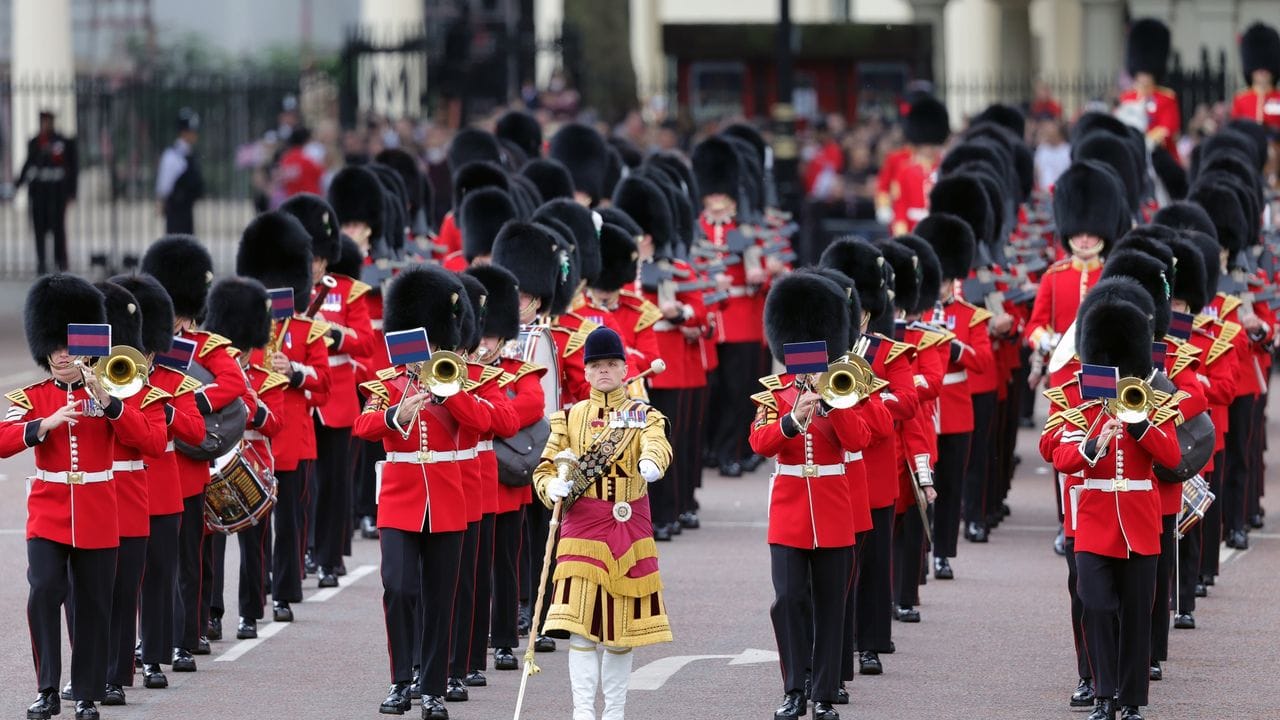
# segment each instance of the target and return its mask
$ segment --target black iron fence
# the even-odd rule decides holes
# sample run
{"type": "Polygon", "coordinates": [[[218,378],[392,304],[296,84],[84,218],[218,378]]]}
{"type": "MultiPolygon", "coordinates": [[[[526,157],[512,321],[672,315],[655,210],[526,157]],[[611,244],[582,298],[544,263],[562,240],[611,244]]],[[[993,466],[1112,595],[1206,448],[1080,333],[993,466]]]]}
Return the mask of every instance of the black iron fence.
{"type": "Polygon", "coordinates": [[[19,80],[0,78],[0,277],[31,275],[36,269],[35,251],[24,191],[11,192],[25,158],[26,138],[13,142],[14,128],[34,128],[34,119],[43,108],[64,108],[57,123],[60,132],[76,137],[79,160],[79,191],[66,216],[71,270],[97,274],[125,267],[164,231],[155,196],[155,181],[160,155],[175,139],[178,109],[189,106],[201,116],[196,150],[206,182],[206,196],[196,205],[196,231],[209,246],[219,271],[232,268],[235,240],[254,213],[252,171],[270,158],[260,157],[268,145],[259,142],[267,131],[275,128],[283,97],[299,93],[299,77],[217,76],[173,78],[95,78],[19,80]],[[75,107],[74,130],[65,109],[75,107]]]}

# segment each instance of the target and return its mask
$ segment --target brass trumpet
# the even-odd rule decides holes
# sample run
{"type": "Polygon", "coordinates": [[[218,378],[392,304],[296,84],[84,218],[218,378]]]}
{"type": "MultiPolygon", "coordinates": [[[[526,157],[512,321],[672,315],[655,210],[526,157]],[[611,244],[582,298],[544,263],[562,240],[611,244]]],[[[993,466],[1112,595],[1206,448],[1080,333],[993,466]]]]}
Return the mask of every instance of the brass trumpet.
{"type": "Polygon", "coordinates": [[[466,361],[460,356],[450,351],[436,351],[431,354],[431,358],[421,364],[417,373],[421,382],[427,386],[434,395],[441,397],[448,397],[456,394],[461,391],[463,382],[466,378],[466,361]]]}
{"type": "Polygon", "coordinates": [[[100,384],[109,395],[123,400],[137,394],[143,387],[149,365],[145,357],[137,349],[124,345],[118,345],[111,348],[109,356],[100,358],[93,364],[92,369],[100,384]]]}
{"type": "Polygon", "coordinates": [[[1141,378],[1131,376],[1122,378],[1117,382],[1117,397],[1107,401],[1107,412],[1123,423],[1135,423],[1143,421],[1155,407],[1153,392],[1149,383],[1141,378]]]}
{"type": "Polygon", "coordinates": [[[814,388],[815,392],[819,393],[826,404],[832,408],[841,409],[855,406],[868,396],[874,379],[874,375],[870,366],[864,358],[856,354],[851,354],[829,365],[828,369],[819,376],[814,388]]]}

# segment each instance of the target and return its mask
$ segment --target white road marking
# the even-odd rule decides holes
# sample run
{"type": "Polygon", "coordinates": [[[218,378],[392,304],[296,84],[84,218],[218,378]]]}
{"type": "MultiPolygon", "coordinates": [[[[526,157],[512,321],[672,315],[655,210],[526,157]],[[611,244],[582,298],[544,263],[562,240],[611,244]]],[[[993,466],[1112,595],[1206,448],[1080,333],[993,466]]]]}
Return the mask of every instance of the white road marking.
{"type": "Polygon", "coordinates": [[[685,655],[662,658],[633,671],[629,683],[629,690],[658,690],[677,672],[690,663],[701,660],[730,659],[729,665],[740,665],[777,662],[779,657],[775,651],[747,649],[738,655],[685,655]]]}
{"type": "MultiPolygon", "coordinates": [[[[216,662],[232,662],[238,659],[268,639],[280,633],[293,623],[272,622],[264,625],[258,632],[258,638],[241,640],[213,660],[216,662]]],[[[346,577],[342,579],[343,584],[335,588],[327,588],[320,590],[308,597],[304,598],[303,603],[311,603],[324,602],[332,598],[342,590],[377,570],[377,565],[361,565],[348,573],[346,577]]]]}

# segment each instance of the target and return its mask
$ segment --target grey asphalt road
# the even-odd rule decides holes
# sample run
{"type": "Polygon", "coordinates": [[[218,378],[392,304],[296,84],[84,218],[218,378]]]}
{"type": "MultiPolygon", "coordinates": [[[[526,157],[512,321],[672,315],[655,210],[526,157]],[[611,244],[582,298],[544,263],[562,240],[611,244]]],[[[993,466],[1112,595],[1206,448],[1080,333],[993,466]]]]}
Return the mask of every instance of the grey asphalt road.
{"type": "MultiPolygon", "coordinates": [[[[1065,588],[1065,563],[1051,551],[1055,515],[1049,477],[1034,460],[1034,431],[1022,431],[1022,463],[1010,501],[1013,513],[986,545],[961,544],[954,582],[930,581],[923,591],[922,624],[893,626],[898,653],[884,657],[885,675],[857,678],[852,684],[853,704],[842,710],[844,718],[887,720],[891,718],[1082,718],[1068,711],[1065,702],[1075,683],[1065,588]]],[[[662,570],[676,641],[636,652],[637,681],[655,689],[632,690],[627,711],[630,718],[769,718],[782,693],[768,611],[772,597],[764,538],[767,475],[763,472],[731,481],[708,473],[702,495],[704,527],[660,546],[662,570]]],[[[297,622],[286,626],[263,623],[263,640],[247,645],[230,640],[214,643],[214,656],[200,658],[197,674],[171,674],[169,690],[129,689],[127,708],[104,708],[105,718],[374,718],[388,681],[375,542],[356,539],[347,567],[362,577],[346,578],[340,592],[317,596],[314,577],[306,582],[309,600],[296,608],[297,622]]],[[[1252,537],[1252,549],[1232,556],[1197,614],[1199,629],[1174,632],[1165,681],[1154,684],[1147,718],[1274,718],[1280,716],[1274,648],[1280,621],[1280,532],[1276,521],[1252,537]]],[[[24,482],[29,456],[0,461],[0,704],[0,717],[20,717],[35,691],[25,620],[24,482]]],[[[536,658],[543,671],[530,679],[523,717],[533,720],[565,719],[571,714],[564,648],[536,658]]],[[[453,718],[508,718],[513,714],[520,673],[490,671],[488,688],[473,689],[470,701],[449,706],[453,718]]],[[[234,606],[236,573],[228,572],[226,596],[234,606]]],[[[235,543],[229,544],[228,568],[236,567],[235,543]]],[[[13,342],[0,351],[14,355],[13,342]]]]}

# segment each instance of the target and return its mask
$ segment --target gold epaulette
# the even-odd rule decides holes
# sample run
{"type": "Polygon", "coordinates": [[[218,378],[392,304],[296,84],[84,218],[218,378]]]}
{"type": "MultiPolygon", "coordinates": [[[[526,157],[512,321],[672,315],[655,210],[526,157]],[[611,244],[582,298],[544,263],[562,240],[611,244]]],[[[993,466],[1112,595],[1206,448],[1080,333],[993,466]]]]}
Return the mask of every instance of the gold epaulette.
{"type": "Polygon", "coordinates": [[[260,394],[269,391],[278,387],[287,386],[289,382],[289,378],[282,374],[259,367],[258,369],[266,373],[266,376],[256,392],[260,394]]]}
{"type": "Polygon", "coordinates": [[[157,402],[168,399],[172,397],[168,392],[156,387],[148,385],[148,392],[141,402],[140,406],[144,408],[149,406],[157,402]]]}
{"type": "Polygon", "coordinates": [[[1059,387],[1052,387],[1042,392],[1043,396],[1051,403],[1060,409],[1064,410],[1070,407],[1064,388],[1064,385],[1059,387]]]}
{"type": "Polygon", "coordinates": [[[183,379],[172,394],[175,398],[189,393],[194,392],[202,387],[202,382],[193,377],[183,374],[183,379]]]}
{"type": "Polygon", "coordinates": [[[961,301],[962,304],[973,309],[973,314],[969,322],[969,327],[972,328],[984,322],[989,320],[993,317],[992,313],[985,309],[972,304],[966,301],[961,301]]]}
{"type": "Polygon", "coordinates": [[[921,337],[917,345],[917,350],[926,350],[943,344],[950,341],[954,335],[948,331],[947,333],[930,331],[922,331],[921,337]]]}
{"type": "Polygon", "coordinates": [[[875,378],[872,383],[870,389],[870,393],[876,393],[889,387],[889,382],[883,379],[875,378]]]}
{"type": "Polygon", "coordinates": [[[500,378],[506,373],[499,367],[490,365],[484,367],[479,378],[476,381],[477,386],[500,378]]]}
{"type": "Polygon", "coordinates": [[[1071,267],[1071,263],[1070,259],[1063,259],[1054,263],[1044,270],[1041,276],[1042,278],[1053,273],[1059,272],[1071,267]]]}
{"type": "Polygon", "coordinates": [[[553,330],[559,330],[570,334],[564,351],[562,356],[566,358],[571,356],[580,350],[584,346],[587,336],[595,329],[600,326],[592,321],[585,319],[580,319],[581,323],[577,329],[571,331],[561,326],[553,327],[553,330]]]}
{"type": "Polygon", "coordinates": [[[760,384],[770,391],[774,391],[784,389],[785,385],[779,375],[773,374],[775,375],[766,376],[759,379],[760,384]]]}
{"type": "Polygon", "coordinates": [[[1242,300],[1236,296],[1219,292],[1218,296],[1223,298],[1222,306],[1219,311],[1219,317],[1223,319],[1242,304],[1242,300]]]}
{"type": "Polygon", "coordinates": [[[1197,329],[1203,328],[1204,326],[1212,323],[1214,319],[1213,317],[1203,313],[1196,315],[1193,320],[1193,327],[1197,329]]]}
{"type": "Polygon", "coordinates": [[[1180,391],[1170,398],[1168,402],[1160,406],[1152,416],[1151,422],[1158,427],[1173,419],[1175,425],[1182,424],[1183,418],[1179,406],[1181,400],[1190,397],[1187,393],[1180,391]]]}
{"type": "Polygon", "coordinates": [[[1046,420],[1044,428],[1042,430],[1042,435],[1055,431],[1058,428],[1063,425],[1064,421],[1061,412],[1056,412],[1051,414],[1046,420]]]}
{"type": "Polygon", "coordinates": [[[529,374],[546,370],[543,366],[528,362],[525,362],[513,372],[507,372],[499,383],[499,387],[504,387],[529,374]]]}
{"type": "Polygon", "coordinates": [[[1168,403],[1174,395],[1173,393],[1169,393],[1158,389],[1152,388],[1151,391],[1151,400],[1155,407],[1161,407],[1168,403]]]}
{"type": "Polygon", "coordinates": [[[372,380],[360,384],[360,388],[370,395],[378,397],[385,402],[389,403],[390,399],[390,391],[382,380],[372,380]]]}
{"type": "Polygon", "coordinates": [[[1222,337],[1214,338],[1214,339],[1205,359],[1205,364],[1208,365],[1213,363],[1233,347],[1230,341],[1226,340],[1222,337]]]}
{"type": "Polygon", "coordinates": [[[22,388],[9,392],[4,396],[14,405],[20,407],[25,410],[29,410],[33,409],[33,404],[27,394],[26,389],[34,386],[27,386],[27,388],[22,388]]]}
{"type": "Polygon", "coordinates": [[[393,379],[399,375],[399,371],[394,367],[390,367],[377,371],[375,374],[379,380],[386,381],[393,379]]]}
{"type": "Polygon", "coordinates": [[[777,400],[771,391],[766,390],[752,395],[750,399],[757,405],[778,411],[777,400]]]}
{"type": "Polygon", "coordinates": [[[643,297],[627,291],[622,291],[619,296],[632,300],[631,307],[639,312],[640,316],[635,325],[635,332],[640,332],[651,327],[663,317],[662,313],[658,306],[643,297]]]}
{"type": "Polygon", "coordinates": [[[1241,325],[1237,323],[1229,321],[1224,321],[1220,323],[1222,329],[1219,334],[1219,337],[1229,343],[1233,343],[1234,340],[1243,329],[1241,325]]]}
{"type": "Polygon", "coordinates": [[[1189,367],[1200,359],[1195,355],[1199,354],[1200,350],[1189,343],[1183,343],[1176,352],[1174,364],[1167,376],[1171,378],[1176,376],[1189,367]]]}
{"type": "Polygon", "coordinates": [[[1064,422],[1069,423],[1083,430],[1087,430],[1090,425],[1083,411],[1086,408],[1090,407],[1092,403],[1087,403],[1079,407],[1066,409],[1060,412],[1059,414],[1064,422]]]}
{"type": "Polygon", "coordinates": [[[890,347],[885,359],[885,364],[892,362],[898,358],[905,355],[910,359],[910,352],[914,352],[915,348],[909,344],[896,341],[891,341],[890,347]]]}
{"type": "Polygon", "coordinates": [[[353,280],[347,299],[348,304],[353,303],[372,289],[370,285],[364,283],[358,280],[353,280]]]}
{"type": "Polygon", "coordinates": [[[314,342],[322,337],[326,338],[326,346],[330,343],[330,339],[326,337],[329,330],[331,326],[326,322],[315,320],[311,320],[307,340],[308,344],[314,342]]]}
{"type": "Polygon", "coordinates": [[[227,338],[215,333],[209,332],[207,337],[199,353],[199,357],[204,357],[209,354],[212,350],[222,347],[231,346],[231,341],[227,338]]]}
{"type": "Polygon", "coordinates": [[[1175,91],[1167,87],[1163,86],[1156,86],[1155,92],[1170,98],[1177,98],[1175,91]]]}

